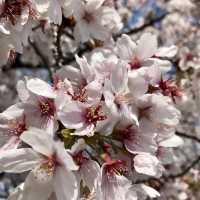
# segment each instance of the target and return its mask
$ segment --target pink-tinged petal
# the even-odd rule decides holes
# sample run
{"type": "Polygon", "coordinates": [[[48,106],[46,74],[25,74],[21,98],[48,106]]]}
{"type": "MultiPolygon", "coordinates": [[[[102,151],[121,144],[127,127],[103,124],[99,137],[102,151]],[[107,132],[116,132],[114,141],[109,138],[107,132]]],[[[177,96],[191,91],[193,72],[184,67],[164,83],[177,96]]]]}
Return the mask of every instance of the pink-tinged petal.
{"type": "Polygon", "coordinates": [[[124,144],[125,142],[125,146],[129,152],[133,154],[147,153],[151,153],[153,154],[157,152],[158,146],[156,141],[156,137],[157,135],[152,127],[152,124],[147,119],[143,118],[142,118],[139,123],[139,127],[134,127],[129,130],[127,139],[125,139],[124,144]]]}
{"type": "Polygon", "coordinates": [[[102,184],[101,186],[103,195],[102,195],[104,200],[126,200],[126,196],[131,186],[131,181],[126,178],[127,177],[115,175],[115,177],[104,177],[107,175],[103,175],[102,180],[102,184]]]}
{"type": "Polygon", "coordinates": [[[132,139],[127,139],[124,141],[126,149],[131,153],[133,154],[144,153],[155,153],[157,149],[157,145],[156,142],[152,136],[152,134],[150,134],[150,136],[147,134],[143,134],[141,132],[135,133],[133,133],[138,135],[134,135],[132,139]]]}
{"type": "Polygon", "coordinates": [[[11,173],[21,173],[27,171],[28,171],[34,168],[34,166],[40,162],[41,158],[38,154],[31,149],[29,148],[22,148],[20,149],[14,149],[0,152],[0,171],[11,173]]]}
{"type": "Polygon", "coordinates": [[[53,192],[53,176],[49,175],[50,174],[42,175],[45,177],[41,178],[36,177],[38,168],[35,168],[32,172],[31,171],[25,181],[24,185],[23,196],[21,200],[37,200],[35,199],[42,200],[47,200],[53,192]]]}
{"type": "Polygon", "coordinates": [[[26,131],[21,135],[20,139],[31,146],[35,151],[44,155],[49,156],[52,154],[53,150],[53,136],[47,133],[41,129],[36,128],[32,127],[27,131],[26,131]]]}
{"type": "Polygon", "coordinates": [[[27,80],[27,89],[28,89],[33,93],[37,95],[42,96],[49,98],[55,98],[56,96],[56,94],[53,88],[49,84],[44,81],[37,78],[35,78],[33,79],[27,80]]]}
{"type": "Polygon", "coordinates": [[[94,190],[96,185],[97,185],[97,180],[98,182],[101,174],[101,172],[100,167],[98,163],[96,161],[90,160],[83,163],[83,165],[81,167],[79,172],[82,179],[84,183],[89,189],[91,191],[93,191],[94,190]]]}
{"type": "Polygon", "coordinates": [[[62,110],[62,108],[66,105],[64,104],[70,103],[70,102],[72,98],[69,94],[68,96],[64,91],[59,91],[55,100],[55,102],[56,110],[58,111],[62,110]]]}
{"type": "Polygon", "coordinates": [[[78,170],[79,167],[76,165],[72,157],[66,150],[64,147],[64,143],[59,142],[55,142],[54,145],[54,147],[55,149],[58,162],[62,164],[66,169],[71,171],[72,170],[78,170]]]}
{"type": "Polygon", "coordinates": [[[129,87],[130,92],[134,99],[135,98],[139,98],[143,95],[148,91],[149,82],[143,77],[136,72],[132,71],[134,72],[129,73],[128,87],[129,87]]]}
{"type": "Polygon", "coordinates": [[[84,120],[83,117],[83,113],[84,109],[75,102],[72,102],[72,103],[65,104],[67,105],[62,109],[63,110],[58,112],[58,117],[66,128],[74,129],[81,128],[83,124],[84,120]]]}
{"type": "Polygon", "coordinates": [[[87,146],[84,139],[81,138],[77,140],[73,145],[70,150],[70,154],[74,155],[75,154],[79,153],[79,152],[84,150],[86,147],[87,146]]]}
{"type": "Polygon", "coordinates": [[[98,104],[96,103],[100,102],[102,95],[102,85],[98,80],[94,80],[85,87],[87,94],[87,103],[92,104],[98,104]]]}
{"type": "Polygon", "coordinates": [[[136,46],[135,42],[133,42],[129,36],[124,34],[123,33],[122,37],[117,40],[117,46],[119,57],[124,60],[126,60],[130,62],[135,56],[135,52],[136,46]]]}
{"type": "Polygon", "coordinates": [[[128,81],[128,77],[127,64],[124,62],[120,61],[116,66],[114,70],[112,71],[111,78],[111,83],[112,83],[111,85],[113,92],[117,94],[124,91],[126,89],[128,81]]]}
{"type": "Polygon", "coordinates": [[[139,41],[138,42],[137,51],[136,49],[137,58],[142,61],[152,57],[157,51],[157,46],[158,46],[157,42],[157,38],[156,35],[154,35],[150,33],[144,33],[141,37],[139,41]]]}
{"type": "Polygon", "coordinates": [[[54,188],[56,195],[57,199],[62,200],[77,200],[78,196],[78,186],[77,181],[73,172],[67,170],[61,167],[57,167],[55,174],[54,181],[54,188]]]}
{"type": "Polygon", "coordinates": [[[144,154],[138,154],[138,155],[134,157],[134,167],[137,173],[143,174],[151,176],[159,177],[161,176],[164,169],[160,162],[159,161],[156,157],[151,155],[147,153],[142,153],[144,154]]]}
{"type": "Polygon", "coordinates": [[[9,138],[8,141],[7,140],[1,148],[0,146],[0,153],[3,151],[12,149],[16,149],[18,146],[20,142],[20,138],[16,136],[13,136],[9,138]]]}

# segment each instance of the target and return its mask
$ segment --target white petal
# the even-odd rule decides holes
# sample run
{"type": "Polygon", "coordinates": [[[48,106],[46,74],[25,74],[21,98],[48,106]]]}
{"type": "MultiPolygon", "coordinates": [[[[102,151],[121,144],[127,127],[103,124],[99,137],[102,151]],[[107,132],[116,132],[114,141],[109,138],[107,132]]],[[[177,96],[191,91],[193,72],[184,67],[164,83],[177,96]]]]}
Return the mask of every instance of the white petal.
{"type": "Polygon", "coordinates": [[[24,113],[24,109],[20,107],[22,107],[22,104],[20,103],[16,103],[18,104],[15,104],[6,109],[3,113],[0,113],[0,120],[6,118],[8,120],[12,120],[17,118],[22,117],[23,113],[24,113]]]}
{"type": "Polygon", "coordinates": [[[73,173],[64,169],[65,168],[59,167],[56,170],[54,181],[54,187],[57,199],[60,200],[77,200],[78,196],[78,188],[77,181],[73,173]]]}
{"type": "MultiPolygon", "coordinates": [[[[36,177],[36,173],[37,172],[33,171],[32,172],[31,171],[25,181],[24,185],[23,198],[19,200],[37,200],[35,199],[42,200],[47,200],[50,196],[53,191],[53,176],[49,176],[45,178],[45,176],[43,179],[39,179],[36,177]]],[[[36,170],[35,168],[34,170],[36,170]]]]}
{"type": "Polygon", "coordinates": [[[62,21],[62,12],[61,7],[58,1],[56,0],[51,0],[50,3],[50,5],[48,11],[49,16],[51,20],[54,24],[56,24],[60,25],[62,21]]]}
{"type": "Polygon", "coordinates": [[[17,85],[17,89],[18,95],[20,99],[22,102],[26,102],[30,96],[29,91],[27,90],[25,82],[20,80],[21,81],[18,81],[17,85]]]}
{"type": "Polygon", "coordinates": [[[69,103],[61,110],[63,111],[58,112],[58,117],[66,128],[74,129],[83,127],[82,126],[84,120],[82,114],[83,116],[83,108],[76,103],[77,102],[71,102],[73,103],[69,103]]]}
{"type": "Polygon", "coordinates": [[[147,92],[148,88],[148,83],[145,79],[145,78],[141,76],[137,73],[136,73],[132,72],[134,73],[129,73],[129,77],[128,84],[131,94],[134,98],[138,98],[145,94],[147,92]]]}
{"type": "Polygon", "coordinates": [[[124,176],[120,176],[116,175],[115,176],[112,180],[112,177],[109,181],[109,179],[110,178],[104,177],[108,175],[103,175],[102,188],[103,195],[103,199],[108,200],[126,200],[126,196],[131,186],[131,181],[125,177],[124,176]]]}
{"type": "Polygon", "coordinates": [[[79,56],[75,55],[76,61],[79,65],[81,70],[81,72],[84,78],[89,82],[93,80],[94,78],[94,70],[93,72],[92,68],[88,63],[85,57],[81,58],[79,56]]]}
{"type": "Polygon", "coordinates": [[[134,167],[137,172],[143,174],[147,175],[152,176],[160,177],[162,174],[163,168],[159,161],[156,157],[151,155],[147,153],[145,154],[140,154],[134,157],[134,167]]]}
{"type": "Polygon", "coordinates": [[[24,148],[20,149],[14,149],[0,152],[0,171],[12,173],[19,173],[31,170],[36,164],[40,161],[41,157],[31,149],[29,148],[24,148]]]}
{"type": "Polygon", "coordinates": [[[121,106],[121,113],[123,118],[130,121],[132,125],[132,123],[133,123],[138,126],[139,126],[139,124],[138,117],[136,113],[132,112],[131,107],[129,107],[125,104],[124,104],[122,105],[121,106]]]}
{"type": "Polygon", "coordinates": [[[86,161],[81,167],[79,173],[80,173],[83,180],[85,184],[90,190],[91,191],[93,191],[95,186],[96,186],[97,182],[99,179],[101,172],[100,167],[98,163],[92,160],[88,160],[90,161],[86,161]]]}
{"type": "Polygon", "coordinates": [[[43,13],[47,12],[48,8],[49,8],[50,2],[49,0],[35,0],[36,10],[41,13],[43,13]]]}
{"type": "Polygon", "coordinates": [[[27,89],[28,89],[32,92],[38,95],[43,96],[49,98],[55,98],[56,96],[55,92],[51,86],[47,83],[44,81],[37,78],[33,78],[35,79],[31,79],[27,81],[27,89]]]}
{"type": "Polygon", "coordinates": [[[73,134],[72,132],[72,135],[84,136],[88,136],[89,137],[94,135],[95,128],[94,124],[84,124],[81,128],[77,129],[76,130],[73,134]]]}
{"type": "Polygon", "coordinates": [[[156,56],[161,57],[172,58],[176,55],[178,50],[177,46],[173,45],[172,46],[159,48],[156,54],[156,56]]]}
{"type": "Polygon", "coordinates": [[[157,39],[156,35],[154,35],[150,33],[144,33],[141,37],[138,43],[137,50],[137,57],[138,57],[140,61],[142,61],[151,57],[156,53],[158,44],[157,43],[157,39]]]}
{"type": "Polygon", "coordinates": [[[56,149],[56,154],[57,158],[59,161],[60,162],[64,165],[67,170],[77,170],[78,168],[78,167],[75,163],[72,157],[66,150],[64,147],[64,144],[61,142],[55,142],[54,145],[55,151],[56,149]]]}
{"type": "Polygon", "coordinates": [[[95,81],[90,82],[85,88],[87,92],[87,103],[95,104],[96,103],[100,102],[102,95],[102,84],[97,80],[93,80],[95,81]]]}
{"type": "Polygon", "coordinates": [[[6,142],[4,141],[5,142],[3,146],[1,147],[0,148],[0,152],[3,151],[11,149],[9,150],[13,149],[16,149],[20,143],[20,138],[16,136],[13,136],[9,138],[6,142]]]}
{"type": "Polygon", "coordinates": [[[0,32],[6,35],[9,35],[10,33],[11,32],[2,25],[0,25],[0,32]]]}
{"type": "Polygon", "coordinates": [[[131,39],[128,35],[123,34],[122,37],[117,40],[117,44],[118,52],[120,58],[126,60],[130,62],[134,57],[135,56],[134,53],[135,53],[136,45],[131,39]]]}
{"type": "Polygon", "coordinates": [[[127,86],[128,78],[128,73],[127,69],[126,64],[125,62],[119,62],[113,71],[111,75],[111,81],[112,85],[111,85],[113,92],[117,93],[117,94],[125,90],[127,86]]]}
{"type": "Polygon", "coordinates": [[[165,140],[160,142],[159,145],[165,147],[176,147],[180,146],[184,144],[184,142],[182,138],[176,135],[174,135],[168,139],[165,140]]]}
{"type": "Polygon", "coordinates": [[[140,185],[144,192],[151,198],[155,198],[160,197],[160,196],[159,192],[154,189],[153,188],[143,184],[140,185]]]}
{"type": "Polygon", "coordinates": [[[26,143],[30,145],[33,149],[39,153],[40,153],[47,156],[51,155],[53,151],[53,141],[52,136],[41,129],[31,127],[28,131],[26,131],[21,135],[20,139],[24,141],[26,143]]]}

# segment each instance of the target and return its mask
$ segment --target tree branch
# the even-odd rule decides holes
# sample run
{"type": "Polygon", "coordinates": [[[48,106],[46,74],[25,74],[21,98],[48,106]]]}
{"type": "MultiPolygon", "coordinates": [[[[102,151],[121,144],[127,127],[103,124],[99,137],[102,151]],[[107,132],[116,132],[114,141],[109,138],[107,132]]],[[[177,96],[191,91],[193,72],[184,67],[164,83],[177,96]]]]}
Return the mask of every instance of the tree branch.
{"type": "Polygon", "coordinates": [[[190,135],[180,132],[176,132],[176,136],[177,135],[184,138],[194,140],[196,142],[200,143],[200,138],[196,137],[197,136],[190,135]]]}

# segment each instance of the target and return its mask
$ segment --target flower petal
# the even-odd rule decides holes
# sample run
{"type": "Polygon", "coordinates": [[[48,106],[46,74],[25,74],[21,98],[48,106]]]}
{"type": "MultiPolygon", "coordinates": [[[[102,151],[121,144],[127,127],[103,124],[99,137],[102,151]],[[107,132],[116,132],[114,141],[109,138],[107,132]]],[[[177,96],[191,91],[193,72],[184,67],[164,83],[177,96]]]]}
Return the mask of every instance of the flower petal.
{"type": "Polygon", "coordinates": [[[42,96],[49,98],[55,98],[56,96],[55,92],[51,86],[47,83],[44,81],[37,78],[32,79],[28,80],[27,81],[27,89],[29,89],[32,93],[42,96]]]}
{"type": "Polygon", "coordinates": [[[157,45],[157,40],[156,36],[150,33],[144,33],[141,37],[138,43],[137,50],[137,57],[138,57],[140,61],[142,61],[151,57],[156,53],[158,44],[157,45]]]}
{"type": "Polygon", "coordinates": [[[0,152],[0,171],[11,173],[19,173],[31,170],[40,160],[41,157],[35,152],[32,149],[28,148],[23,148],[19,149],[14,149],[0,152]]]}
{"type": "Polygon", "coordinates": [[[57,199],[62,200],[77,200],[78,196],[78,188],[77,181],[74,174],[72,172],[68,171],[65,169],[61,167],[58,167],[56,170],[54,181],[54,187],[57,199]]]}
{"type": "Polygon", "coordinates": [[[38,179],[36,176],[36,172],[34,171],[37,170],[38,169],[33,169],[35,170],[31,172],[29,174],[25,181],[24,186],[23,196],[21,200],[36,200],[34,199],[43,200],[47,200],[50,196],[53,191],[53,181],[52,181],[53,176],[49,176],[45,178],[45,177],[42,179],[38,179]]]}
{"type": "Polygon", "coordinates": [[[39,153],[40,153],[47,156],[51,155],[51,154],[53,151],[53,142],[52,135],[51,135],[40,129],[31,127],[28,131],[26,131],[21,135],[20,139],[31,146],[32,146],[33,149],[39,153]]]}
{"type": "Polygon", "coordinates": [[[134,167],[137,172],[143,174],[147,175],[152,176],[160,177],[161,176],[164,169],[157,158],[156,157],[151,155],[147,153],[142,153],[144,154],[140,154],[136,156],[135,155],[134,162],[134,167]]]}

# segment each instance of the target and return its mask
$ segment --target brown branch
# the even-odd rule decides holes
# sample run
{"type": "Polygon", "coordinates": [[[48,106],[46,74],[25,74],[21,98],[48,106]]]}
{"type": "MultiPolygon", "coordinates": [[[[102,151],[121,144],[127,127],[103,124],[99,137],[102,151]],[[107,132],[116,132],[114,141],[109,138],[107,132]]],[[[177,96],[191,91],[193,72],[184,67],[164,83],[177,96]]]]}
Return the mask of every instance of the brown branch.
{"type": "Polygon", "coordinates": [[[200,156],[198,156],[193,162],[180,172],[176,174],[172,174],[165,177],[163,178],[166,179],[173,179],[181,177],[185,175],[194,167],[199,163],[200,163],[200,156]]]}
{"type": "Polygon", "coordinates": [[[196,142],[200,143],[200,138],[197,137],[192,135],[187,134],[180,132],[176,132],[176,136],[177,135],[184,138],[194,140],[196,142]]]}
{"type": "MultiPolygon", "coordinates": [[[[128,35],[140,32],[141,31],[148,27],[152,26],[156,23],[160,22],[161,21],[168,15],[170,14],[168,12],[156,18],[154,18],[145,23],[141,26],[136,28],[131,29],[125,32],[122,32],[114,36],[115,41],[118,38],[123,34],[128,34],[128,35]]],[[[79,47],[76,53],[80,56],[81,56],[85,53],[89,51],[90,51],[90,47],[89,49],[87,45],[86,45],[81,46],[83,47],[79,47]]],[[[73,54],[69,55],[71,56],[65,58],[63,64],[69,64],[75,60],[75,58],[73,54]]]]}
{"type": "MultiPolygon", "coordinates": [[[[56,61],[56,65],[58,65],[58,61],[61,60],[62,60],[62,64],[65,65],[69,64],[74,61],[75,61],[75,54],[77,54],[80,56],[81,56],[85,53],[91,51],[91,48],[86,44],[81,45],[74,53],[69,53],[65,56],[61,54],[63,54],[60,45],[60,41],[61,33],[63,29],[63,27],[59,29],[56,43],[58,50],[59,57],[60,56],[64,57],[56,61]]],[[[138,33],[139,32],[150,26],[152,26],[156,23],[161,21],[170,13],[166,13],[161,16],[150,20],[141,26],[136,28],[131,29],[127,31],[114,36],[115,40],[116,39],[122,35],[123,33],[128,34],[138,33]]],[[[39,65],[35,67],[43,67],[47,69],[49,74],[49,77],[51,77],[52,73],[51,68],[50,70],[48,59],[41,53],[39,48],[36,46],[34,42],[29,43],[31,44],[31,45],[34,49],[36,53],[41,59],[43,63],[46,66],[43,66],[39,65]]],[[[18,61],[17,66],[14,62],[12,66],[8,68],[6,67],[3,69],[8,70],[12,68],[19,68],[22,66],[26,67],[28,65],[24,65],[21,61],[18,61]]],[[[64,18],[64,25],[68,27],[69,22],[65,22],[68,19],[64,18]]],[[[30,68],[34,66],[29,65],[29,69],[30,68]]],[[[57,67],[59,66],[54,66],[57,67]]]]}
{"type": "Polygon", "coordinates": [[[120,37],[122,34],[126,34],[130,35],[136,33],[137,33],[144,30],[146,28],[152,26],[156,23],[161,22],[164,18],[165,20],[165,17],[171,13],[167,12],[166,13],[158,17],[154,18],[151,19],[142,25],[142,26],[131,29],[125,32],[121,33],[116,36],[116,38],[120,37]]]}

